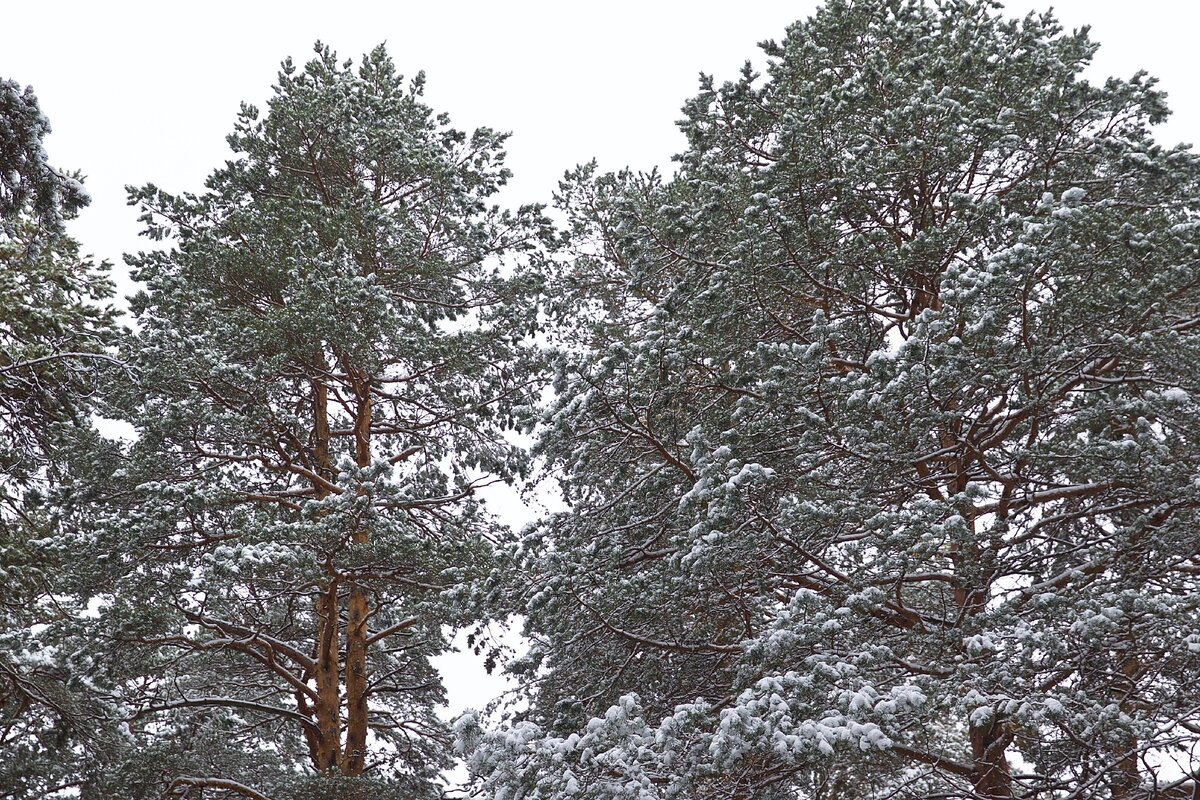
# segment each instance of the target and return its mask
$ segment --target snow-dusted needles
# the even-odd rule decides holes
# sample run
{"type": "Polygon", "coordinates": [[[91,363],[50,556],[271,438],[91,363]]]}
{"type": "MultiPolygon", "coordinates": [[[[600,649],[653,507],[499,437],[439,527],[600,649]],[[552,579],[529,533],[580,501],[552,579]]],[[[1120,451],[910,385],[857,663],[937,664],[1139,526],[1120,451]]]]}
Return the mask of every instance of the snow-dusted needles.
{"type": "MultiPolygon", "coordinates": [[[[111,266],[86,260],[62,224],[85,200],[78,178],[49,165],[45,117],[31,90],[0,82],[0,741],[0,797],[296,800],[470,796],[510,800],[884,800],[888,798],[1119,800],[1196,797],[1200,761],[1200,161],[1189,148],[1156,142],[1167,99],[1152,77],[1092,78],[1095,42],[1038,12],[1015,20],[991,1],[830,0],[725,83],[706,75],[682,112],[683,141],[673,169],[607,172],[594,161],[568,170],[539,204],[502,209],[508,134],[457,128],[426,99],[424,73],[402,76],[384,46],[349,61],[319,43],[311,59],[284,62],[266,104],[245,104],[204,185],[131,187],[150,246],[126,261],[137,284],[125,329],[111,308],[111,266]]],[[[540,64],[547,82],[570,65],[540,64]]]]}

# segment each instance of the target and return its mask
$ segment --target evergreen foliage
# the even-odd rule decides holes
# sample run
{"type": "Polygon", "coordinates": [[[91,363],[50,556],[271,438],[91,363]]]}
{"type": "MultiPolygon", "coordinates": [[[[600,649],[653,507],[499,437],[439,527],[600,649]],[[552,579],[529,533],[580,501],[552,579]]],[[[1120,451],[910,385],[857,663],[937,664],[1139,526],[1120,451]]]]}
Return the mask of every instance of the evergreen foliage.
{"type": "Polygon", "coordinates": [[[137,437],[115,459],[101,519],[78,549],[97,554],[93,580],[108,585],[92,635],[107,646],[104,681],[130,730],[125,760],[107,765],[105,797],[267,796],[273,798],[437,797],[439,772],[449,763],[449,732],[434,712],[444,690],[428,659],[446,647],[441,628],[470,618],[455,592],[489,564],[496,526],[475,496],[481,486],[522,476],[528,458],[507,433],[528,423],[539,379],[527,340],[536,327],[536,283],[511,258],[538,248],[545,227],[536,206],[504,213],[486,202],[506,182],[502,134],[486,129],[460,133],[422,103],[423,75],[405,82],[382,47],[367,55],[356,69],[321,45],[303,68],[285,61],[266,113],[245,104],[229,142],[236,156],[209,176],[204,193],[172,195],[152,185],[132,191],[151,239],[171,245],[130,259],[134,278],[146,286],[131,301],[138,328],[123,350],[138,380],[114,387],[106,414],[131,424],[137,437]]]}
{"type": "Polygon", "coordinates": [[[568,228],[556,234],[537,205],[505,211],[492,203],[509,177],[501,132],[461,132],[423,102],[424,75],[405,81],[382,46],[352,64],[319,43],[307,65],[285,61],[265,111],[244,104],[228,141],[233,155],[196,193],[131,188],[153,249],[127,258],[140,289],[130,301],[134,330],[117,331],[107,266],[84,257],[63,226],[88,200],[79,176],[50,167],[42,142],[50,128],[31,90],[0,79],[0,799],[431,800],[444,795],[442,771],[462,756],[481,796],[498,800],[1002,800],[1131,800],[1200,797],[1200,161],[1188,146],[1163,147],[1151,132],[1170,112],[1153,78],[1085,80],[1097,44],[1044,13],[1011,20],[993,0],[831,0],[764,50],[768,66],[721,85],[705,75],[680,124],[687,141],[674,176],[575,168],[555,198],[568,228]],[[516,614],[523,617],[529,652],[509,665],[529,705],[501,722],[468,712],[451,727],[434,713],[446,694],[431,659],[447,649],[446,631],[516,614]],[[488,514],[480,490],[529,478],[534,468],[562,494],[563,508],[513,533],[488,514]]]}
{"type": "Polygon", "coordinates": [[[576,255],[557,277],[556,398],[538,448],[569,507],[524,533],[494,584],[496,597],[526,616],[532,651],[516,668],[531,688],[531,710],[508,730],[488,731],[472,716],[459,723],[459,742],[487,795],[498,798],[1134,798],[1193,791],[1171,758],[1193,759],[1200,730],[1200,515],[1200,261],[1200,161],[1188,148],[1157,145],[1149,128],[1168,115],[1163,96],[1145,74],[1097,85],[1080,77],[1096,49],[1084,30],[1066,34],[1048,13],[1010,21],[989,1],[833,0],[765,49],[770,67],[720,86],[705,77],[681,124],[688,141],[675,178],[579,169],[560,188],[576,255]]]}
{"type": "Polygon", "coordinates": [[[64,221],[88,204],[89,198],[78,176],[62,172],[49,165],[42,141],[51,129],[30,86],[23,88],[11,79],[0,79],[0,228],[7,237],[15,237],[20,218],[31,217],[39,234],[52,237],[62,234],[64,221]]]}
{"type": "Polygon", "coordinates": [[[64,639],[87,596],[78,594],[55,545],[62,521],[51,499],[73,475],[66,453],[74,440],[91,436],[89,418],[100,367],[113,360],[108,350],[115,334],[112,309],[106,304],[113,290],[104,265],[81,256],[78,244],[64,234],[64,225],[88,200],[78,177],[49,166],[42,139],[51,130],[32,90],[0,79],[0,587],[0,782],[1,796],[40,797],[56,787],[72,786],[87,752],[102,748],[106,730],[94,722],[102,714],[88,683],[92,648],[74,649],[64,639]]]}

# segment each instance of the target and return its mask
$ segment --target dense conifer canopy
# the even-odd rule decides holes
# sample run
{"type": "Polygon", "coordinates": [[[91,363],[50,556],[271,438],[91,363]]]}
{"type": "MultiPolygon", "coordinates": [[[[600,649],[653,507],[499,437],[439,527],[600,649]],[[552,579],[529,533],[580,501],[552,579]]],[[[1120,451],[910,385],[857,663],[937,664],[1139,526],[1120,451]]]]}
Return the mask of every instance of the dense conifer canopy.
{"type": "Polygon", "coordinates": [[[31,90],[0,80],[0,748],[0,799],[344,800],[446,797],[443,771],[461,757],[478,796],[498,800],[999,800],[1129,800],[1196,797],[1200,773],[1200,157],[1153,140],[1168,108],[1152,77],[1085,80],[1097,44],[1041,13],[1014,20],[990,0],[830,0],[726,84],[704,76],[680,123],[687,142],[673,175],[576,167],[558,187],[559,232],[534,205],[506,211],[492,204],[509,177],[501,132],[457,130],[424,103],[424,75],[406,81],[381,46],[354,64],[321,45],[304,66],[285,60],[266,107],[243,106],[228,141],[233,155],[195,191],[131,188],[152,248],[127,258],[137,285],[126,330],[117,330],[106,265],[84,259],[63,225],[87,200],[78,176],[50,167],[42,142],[49,127],[31,90]],[[446,694],[434,663],[452,631],[519,617],[529,650],[506,667],[520,682],[518,701],[448,723],[436,713],[446,694]],[[498,524],[480,497],[487,484],[536,478],[563,502],[518,532],[498,524]]]}
{"type": "Polygon", "coordinates": [[[465,719],[459,739],[494,797],[631,798],[1138,797],[1181,778],[1171,759],[1196,743],[1199,593],[1197,375],[1199,162],[1191,150],[1155,144],[1149,129],[1168,112],[1146,75],[1095,85],[1080,76],[1096,48],[1084,32],[1064,33],[1048,14],[1009,21],[992,2],[833,1],[765,49],[770,67],[721,86],[706,78],[681,125],[689,140],[674,177],[578,170],[560,188],[576,254],[558,275],[556,396],[538,447],[569,506],[523,535],[506,570],[534,573],[511,607],[525,615],[533,649],[522,665],[533,691],[527,721],[491,734],[465,719]]]}

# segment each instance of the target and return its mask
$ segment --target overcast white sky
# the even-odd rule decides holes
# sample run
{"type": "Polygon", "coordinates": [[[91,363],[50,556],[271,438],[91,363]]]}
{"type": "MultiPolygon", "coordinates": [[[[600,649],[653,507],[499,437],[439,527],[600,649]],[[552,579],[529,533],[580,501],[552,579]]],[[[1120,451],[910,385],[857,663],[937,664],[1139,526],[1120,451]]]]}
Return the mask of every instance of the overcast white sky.
{"type": "MultiPolygon", "coordinates": [[[[814,0],[741,2],[617,0],[606,2],[356,2],[162,2],[7,0],[0,8],[0,76],[33,86],[54,129],[46,144],[53,165],[83,170],[93,203],[70,228],[86,251],[119,264],[122,253],[140,249],[136,213],[125,205],[124,185],[153,182],[170,190],[199,190],[206,175],[229,156],[224,139],[243,100],[263,105],[283,56],[306,62],[315,39],[325,41],[344,57],[355,57],[384,41],[402,73],[428,72],[427,101],[462,129],[483,125],[512,132],[509,162],[515,173],[506,202],[548,201],[563,170],[596,157],[605,169],[670,167],[670,156],[683,145],[674,123],[701,70],[731,79],[746,58],[758,59],[757,41],[781,37],[786,25],[813,12],[814,0]]],[[[1062,0],[1054,5],[1068,29],[1090,23],[1101,48],[1093,74],[1127,77],[1139,68],[1159,77],[1176,115],[1159,134],[1165,143],[1200,141],[1200,99],[1195,36],[1200,7],[1184,0],[1062,0]]],[[[498,686],[460,658],[448,680],[452,708],[482,704],[498,686]]],[[[1021,0],[1006,4],[1016,16],[1047,4],[1021,0]]]]}
{"type": "MultiPolygon", "coordinates": [[[[125,205],[124,185],[153,182],[170,190],[198,190],[207,174],[227,158],[225,141],[241,100],[263,104],[284,55],[307,61],[314,40],[322,39],[345,57],[355,57],[384,41],[403,74],[427,71],[429,104],[448,113],[460,129],[483,125],[512,132],[509,162],[515,173],[506,201],[548,200],[563,170],[596,156],[604,168],[666,166],[683,141],[673,125],[701,70],[730,79],[745,59],[758,57],[757,41],[781,37],[786,24],[813,12],[814,0],[740,2],[613,0],[609,2],[347,2],[335,3],[210,0],[206,2],[64,2],[60,0],[9,0],[0,7],[0,75],[34,87],[55,130],[46,144],[54,165],[83,170],[93,202],[71,229],[87,251],[119,263],[122,253],[138,249],[136,214],[125,205]]],[[[1068,28],[1090,23],[1101,47],[1096,72],[1128,76],[1141,67],[1160,77],[1177,115],[1162,134],[1173,142],[1200,140],[1200,82],[1196,78],[1195,32],[1200,13],[1184,0],[1065,0],[1054,5],[1068,28]]],[[[1017,0],[1007,5],[1013,15],[1046,6],[1033,0],[1017,0]]]]}

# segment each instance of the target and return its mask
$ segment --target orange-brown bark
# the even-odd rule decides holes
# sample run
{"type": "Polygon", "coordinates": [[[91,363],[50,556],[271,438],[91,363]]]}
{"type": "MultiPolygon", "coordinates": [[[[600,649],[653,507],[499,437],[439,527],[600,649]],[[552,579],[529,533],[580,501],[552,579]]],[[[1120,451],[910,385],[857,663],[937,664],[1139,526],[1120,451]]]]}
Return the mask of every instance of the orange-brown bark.
{"type": "Polygon", "coordinates": [[[316,739],[317,749],[313,756],[314,767],[320,772],[331,772],[338,767],[341,724],[340,704],[339,657],[339,620],[338,587],[336,582],[331,582],[318,597],[318,651],[316,661],[315,678],[317,698],[313,705],[318,729],[316,739]]]}
{"type": "MultiPolygon", "coordinates": [[[[331,574],[327,585],[322,588],[316,600],[316,652],[314,656],[314,678],[316,697],[312,704],[318,732],[309,738],[310,754],[315,768],[321,772],[332,772],[338,768],[341,733],[341,691],[339,671],[340,647],[340,609],[337,577],[331,574]]],[[[313,447],[317,476],[329,482],[333,476],[328,415],[328,387],[320,380],[314,380],[313,387],[314,442],[313,447]]],[[[320,500],[330,493],[324,484],[314,481],[314,490],[320,500]]],[[[332,564],[328,570],[332,574],[332,564]]]]}
{"type": "MultiPolygon", "coordinates": [[[[341,771],[347,775],[359,775],[364,767],[368,721],[367,694],[368,690],[367,640],[368,634],[367,621],[370,611],[367,595],[363,588],[355,582],[350,583],[347,605],[346,656],[345,675],[347,702],[347,731],[341,771]]],[[[369,466],[371,461],[370,442],[370,428],[372,407],[369,382],[359,381],[355,387],[357,404],[354,431],[357,464],[360,468],[369,466]]],[[[365,544],[368,540],[368,531],[359,525],[352,533],[351,546],[365,544]]]]}
{"type": "Polygon", "coordinates": [[[1001,721],[994,719],[984,724],[973,726],[970,731],[970,739],[972,751],[974,791],[978,796],[986,798],[1008,798],[1013,797],[1010,768],[1005,755],[1005,750],[1012,738],[1007,726],[1001,721]]]}

